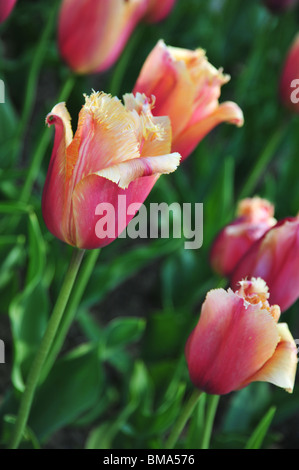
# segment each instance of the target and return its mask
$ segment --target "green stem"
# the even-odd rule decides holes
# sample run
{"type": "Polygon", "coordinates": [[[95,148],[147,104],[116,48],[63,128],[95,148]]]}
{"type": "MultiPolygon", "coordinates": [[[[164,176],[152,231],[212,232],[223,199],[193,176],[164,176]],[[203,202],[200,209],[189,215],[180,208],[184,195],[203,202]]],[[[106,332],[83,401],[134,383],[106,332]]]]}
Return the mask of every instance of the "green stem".
{"type": "Polygon", "coordinates": [[[212,395],[208,397],[208,407],[206,417],[206,422],[204,427],[204,431],[203,436],[201,449],[209,449],[210,441],[214,423],[215,416],[219,401],[219,395],[212,395]]]}
{"type": "MultiPolygon", "coordinates": [[[[46,128],[42,134],[42,135],[33,156],[29,170],[20,195],[20,200],[27,203],[31,194],[33,185],[39,173],[40,168],[43,157],[49,144],[51,138],[51,134],[47,128],[46,128]]],[[[75,82],[75,77],[72,73],[66,81],[61,91],[57,101],[59,102],[67,100],[74,86],[75,82]]]]}
{"type": "Polygon", "coordinates": [[[25,93],[24,92],[25,99],[19,123],[16,132],[15,145],[12,156],[12,162],[17,157],[20,152],[24,136],[33,108],[33,104],[35,100],[38,79],[45,55],[48,49],[47,44],[55,25],[56,19],[57,5],[52,9],[42,34],[35,51],[29,72],[25,93]]]}
{"type": "Polygon", "coordinates": [[[75,287],[72,292],[66,308],[58,331],[54,340],[50,351],[44,365],[41,377],[41,381],[47,377],[63,345],[69,329],[72,324],[88,282],[93,271],[101,250],[92,250],[87,256],[76,281],[75,287]]]}
{"type": "Polygon", "coordinates": [[[195,389],[189,399],[186,403],[184,407],[180,416],[175,424],[165,445],[165,449],[173,449],[178,439],[193,411],[197,403],[203,392],[197,389],[195,389]]]}
{"type": "Polygon", "coordinates": [[[42,369],[60,324],[66,306],[69,298],[84,254],[84,250],[79,250],[75,249],[73,253],[70,264],[63,283],[56,303],[54,308],[45,333],[29,372],[25,389],[22,398],[15,426],[13,430],[10,448],[14,449],[18,448],[24,432],[30,412],[36,388],[38,384],[42,369]]]}
{"type": "Polygon", "coordinates": [[[278,148],[284,136],[286,131],[286,127],[284,126],[280,129],[275,131],[272,137],[267,144],[257,160],[257,161],[251,172],[249,177],[246,182],[243,186],[241,193],[239,195],[239,199],[250,196],[255,189],[261,176],[270,162],[278,148]]]}

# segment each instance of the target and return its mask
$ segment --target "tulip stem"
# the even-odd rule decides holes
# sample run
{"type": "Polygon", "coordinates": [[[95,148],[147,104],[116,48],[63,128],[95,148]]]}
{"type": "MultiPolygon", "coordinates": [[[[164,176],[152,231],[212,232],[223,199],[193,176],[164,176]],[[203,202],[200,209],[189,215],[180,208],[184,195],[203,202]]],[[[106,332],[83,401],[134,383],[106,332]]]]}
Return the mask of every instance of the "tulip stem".
{"type": "Polygon", "coordinates": [[[63,345],[69,329],[72,324],[88,282],[93,271],[101,250],[91,250],[88,254],[76,281],[75,288],[73,289],[58,330],[47,358],[40,378],[41,382],[47,377],[63,345]]]}
{"type": "Polygon", "coordinates": [[[178,440],[180,435],[184,428],[194,409],[200,398],[203,394],[203,392],[197,389],[195,389],[186,403],[184,407],[167,440],[165,445],[165,449],[173,449],[175,445],[178,440]]]}
{"type": "Polygon", "coordinates": [[[218,395],[210,395],[212,396],[208,396],[208,407],[206,417],[202,442],[201,449],[209,449],[211,436],[213,428],[215,416],[220,396],[218,395]]]}
{"type": "Polygon", "coordinates": [[[54,308],[46,330],[28,375],[26,387],[23,393],[17,419],[12,434],[10,445],[10,449],[17,449],[20,443],[27,423],[35,393],[43,367],[47,358],[60,324],[76,278],[84,254],[84,250],[75,249],[72,256],[69,267],[67,272],[54,308]]]}

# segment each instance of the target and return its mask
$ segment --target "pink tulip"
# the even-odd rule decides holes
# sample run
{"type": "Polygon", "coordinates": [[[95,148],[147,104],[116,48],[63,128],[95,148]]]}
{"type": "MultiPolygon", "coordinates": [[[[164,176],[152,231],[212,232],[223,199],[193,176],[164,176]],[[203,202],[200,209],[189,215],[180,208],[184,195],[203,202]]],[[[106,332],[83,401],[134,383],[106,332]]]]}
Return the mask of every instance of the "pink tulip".
{"type": "Polygon", "coordinates": [[[168,16],[175,4],[176,0],[165,0],[161,2],[161,0],[149,0],[149,4],[145,16],[146,21],[155,23],[160,21],[164,19],[164,18],[168,16]]]}
{"type": "Polygon", "coordinates": [[[148,57],[144,64],[134,88],[134,92],[145,93],[147,97],[153,95],[156,99],[154,111],[155,116],[168,115],[171,120],[173,135],[173,150],[179,152],[184,160],[192,152],[197,145],[214,127],[223,122],[228,122],[239,126],[243,126],[243,114],[240,108],[233,102],[226,102],[219,105],[218,99],[221,92],[221,86],[229,81],[229,76],[214,68],[208,61],[202,48],[194,51],[166,46],[161,39],[148,57]]]}
{"type": "Polygon", "coordinates": [[[241,259],[232,273],[230,282],[233,289],[237,284],[239,279],[247,277],[262,277],[266,282],[269,287],[271,304],[278,304],[282,312],[286,310],[298,299],[299,295],[299,218],[288,218],[279,222],[259,239],[252,246],[241,259]]]}
{"type": "Polygon", "coordinates": [[[0,0],[0,23],[4,22],[10,14],[14,7],[16,2],[16,0],[0,0]]]}
{"type": "Polygon", "coordinates": [[[281,13],[289,9],[298,3],[298,0],[264,0],[264,4],[274,13],[281,13]]]}
{"type": "Polygon", "coordinates": [[[277,324],[281,312],[277,305],[271,306],[268,301],[268,289],[263,279],[252,279],[240,282],[237,291],[218,289],[209,292],[203,305],[198,323],[187,341],[185,352],[191,380],[196,387],[209,394],[223,395],[243,388],[252,382],[259,381],[268,382],[292,392],[294,384],[297,365],[297,348],[286,323],[277,324]]]}
{"type": "Polygon", "coordinates": [[[62,56],[71,68],[78,73],[83,74],[90,73],[101,72],[109,68],[116,61],[137,24],[142,18],[146,12],[148,7],[148,0],[63,0],[59,16],[59,26],[58,31],[60,52],[62,56]]]}
{"type": "Polygon", "coordinates": [[[229,276],[232,272],[239,261],[252,245],[259,238],[277,222],[274,218],[274,207],[269,201],[257,197],[244,199],[240,202],[238,207],[236,220],[235,220],[222,229],[216,238],[212,246],[210,257],[210,261],[213,268],[217,273],[223,276],[229,276]]]}
{"type": "Polygon", "coordinates": [[[42,198],[42,210],[45,222],[51,233],[68,244],[81,248],[92,249],[104,246],[112,242],[126,227],[148,195],[159,176],[174,171],[179,164],[180,156],[176,153],[170,155],[171,141],[171,130],[168,117],[154,118],[151,112],[152,105],[144,95],[124,95],[125,106],[119,100],[103,93],[94,93],[86,99],[85,104],[80,112],[77,130],[73,138],[69,115],[64,103],[56,105],[46,119],[47,124],[55,126],[55,140],[42,198]],[[109,229],[101,225],[99,215],[103,215],[109,229]]]}
{"type": "Polygon", "coordinates": [[[280,92],[280,97],[283,104],[288,108],[297,114],[299,111],[299,34],[297,34],[291,47],[287,55],[281,76],[279,88],[280,92]]]}

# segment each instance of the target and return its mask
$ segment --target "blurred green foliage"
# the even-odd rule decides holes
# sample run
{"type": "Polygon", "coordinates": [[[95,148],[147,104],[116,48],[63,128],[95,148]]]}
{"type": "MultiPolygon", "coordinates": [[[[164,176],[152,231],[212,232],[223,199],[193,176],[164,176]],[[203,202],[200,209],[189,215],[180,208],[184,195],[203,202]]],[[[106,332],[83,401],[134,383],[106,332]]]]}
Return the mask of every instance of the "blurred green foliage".
{"type": "MultiPolygon", "coordinates": [[[[223,124],[209,134],[175,174],[159,179],[147,202],[204,202],[204,244],[200,250],[185,250],[181,240],[117,240],[102,251],[87,285],[64,347],[50,374],[40,385],[30,418],[23,447],[147,448],[160,448],[180,412],[183,400],[192,389],[183,355],[185,342],[197,320],[201,304],[208,290],[226,284],[212,272],[209,263],[210,244],[220,228],[233,218],[238,198],[257,194],[275,202],[277,219],[297,213],[299,208],[298,117],[290,115],[279,102],[278,83],[286,53],[298,29],[299,9],[276,17],[267,11],[260,0],[178,0],[172,14],[159,25],[140,25],[134,33],[117,64],[105,74],[79,77],[70,82],[70,73],[60,57],[56,41],[56,8],[60,2],[19,1],[11,17],[0,28],[0,76],[6,84],[6,104],[0,106],[0,339],[6,327],[7,362],[0,366],[1,444],[5,446],[14,420],[30,364],[41,338],[65,273],[71,250],[48,233],[43,222],[40,205],[41,195],[51,151],[52,130],[44,127],[44,118],[61,96],[66,96],[74,127],[83,101],[82,94],[95,89],[120,95],[131,91],[145,58],[161,37],[170,45],[189,48],[204,47],[211,63],[231,75],[231,81],[223,87],[220,101],[231,100],[239,104],[245,115],[245,126],[241,129],[223,124]],[[31,173],[33,180],[24,193],[24,185],[31,173]],[[26,120],[22,123],[25,104],[26,120]]],[[[211,446],[217,448],[272,447],[296,447],[298,440],[299,392],[296,386],[293,396],[266,384],[253,384],[241,391],[220,399],[211,446]]],[[[200,448],[205,410],[205,399],[199,403],[179,444],[188,448],[200,448]]],[[[295,338],[299,335],[298,302],[284,316],[295,338]]]]}

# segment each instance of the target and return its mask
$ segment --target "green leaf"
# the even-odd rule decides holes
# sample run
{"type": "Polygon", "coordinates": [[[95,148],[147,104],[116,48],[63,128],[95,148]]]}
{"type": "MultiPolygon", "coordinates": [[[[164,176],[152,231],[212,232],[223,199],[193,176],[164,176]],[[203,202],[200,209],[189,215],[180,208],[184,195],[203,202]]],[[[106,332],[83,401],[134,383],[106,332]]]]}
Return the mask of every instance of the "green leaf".
{"type": "Polygon", "coordinates": [[[245,447],[245,449],[260,449],[263,443],[265,437],[271,424],[274,417],[276,411],[276,407],[271,407],[264,417],[262,419],[252,434],[247,443],[245,447]]]}
{"type": "Polygon", "coordinates": [[[98,358],[97,350],[87,345],[82,345],[57,361],[47,378],[38,391],[29,422],[30,425],[39,439],[44,439],[59,429],[70,424],[84,413],[94,407],[100,399],[102,389],[104,382],[103,371],[98,358]]]}

